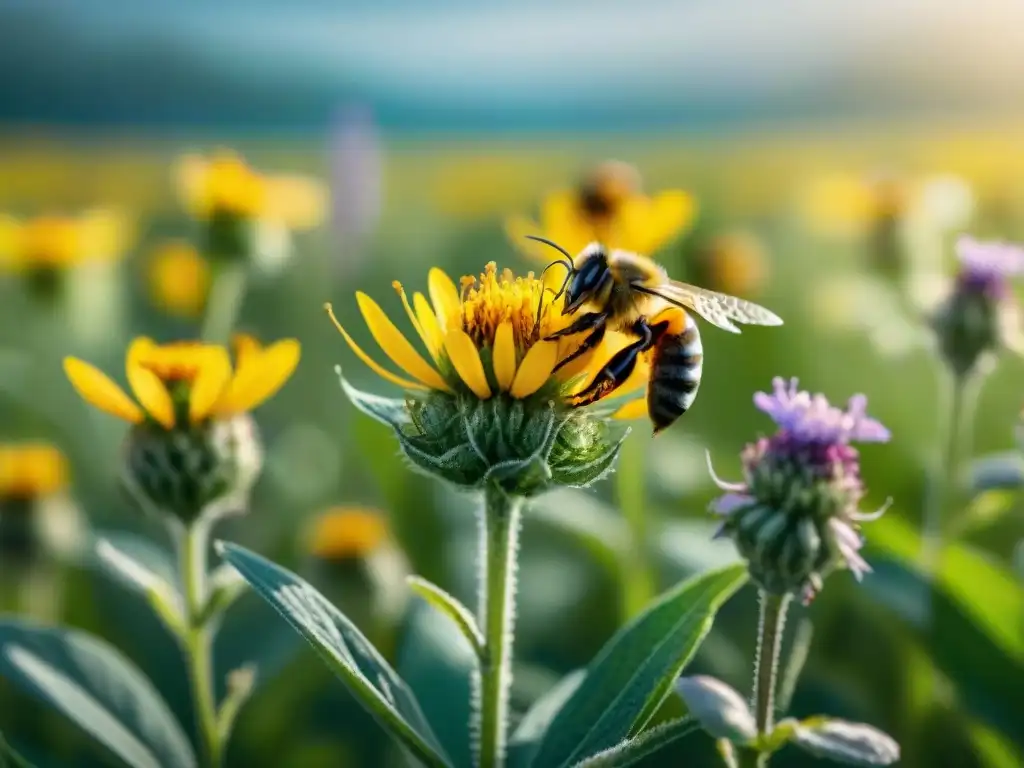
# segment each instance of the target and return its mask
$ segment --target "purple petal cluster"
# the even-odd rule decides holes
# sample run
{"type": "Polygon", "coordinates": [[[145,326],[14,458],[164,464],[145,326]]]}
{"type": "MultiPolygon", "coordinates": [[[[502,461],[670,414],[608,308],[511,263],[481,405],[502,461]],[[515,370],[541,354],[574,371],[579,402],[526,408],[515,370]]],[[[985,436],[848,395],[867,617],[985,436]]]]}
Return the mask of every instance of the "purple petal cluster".
{"type": "Polygon", "coordinates": [[[1024,275],[1024,248],[1010,244],[998,242],[983,242],[964,235],[957,241],[956,250],[960,265],[957,281],[958,287],[964,290],[982,293],[996,299],[1002,298],[1009,293],[1009,279],[1024,275]]]}
{"type": "Polygon", "coordinates": [[[778,427],[775,434],[747,445],[742,454],[744,483],[725,483],[711,471],[716,484],[726,493],[713,502],[710,509],[724,519],[719,534],[731,536],[749,564],[753,578],[770,591],[799,591],[807,601],[819,590],[827,571],[840,566],[850,569],[858,579],[871,569],[859,553],[862,543],[856,524],[880,515],[885,509],[868,516],[858,510],[864,492],[858,452],[851,442],[887,442],[891,432],[866,413],[867,399],[862,395],[853,396],[845,409],[831,405],[824,395],[799,390],[797,379],[775,378],[772,393],[758,392],[753,399],[757,408],[771,417],[778,427]],[[778,562],[771,553],[785,553],[778,562]]]}
{"type": "Polygon", "coordinates": [[[759,392],[754,395],[754,403],[757,408],[770,416],[792,442],[816,445],[827,451],[831,447],[847,444],[852,441],[865,442],[887,442],[890,438],[890,432],[879,422],[866,415],[867,398],[863,395],[856,395],[851,398],[845,411],[830,404],[823,394],[812,394],[798,389],[798,381],[795,377],[787,381],[780,376],[773,379],[773,394],[759,392]]]}

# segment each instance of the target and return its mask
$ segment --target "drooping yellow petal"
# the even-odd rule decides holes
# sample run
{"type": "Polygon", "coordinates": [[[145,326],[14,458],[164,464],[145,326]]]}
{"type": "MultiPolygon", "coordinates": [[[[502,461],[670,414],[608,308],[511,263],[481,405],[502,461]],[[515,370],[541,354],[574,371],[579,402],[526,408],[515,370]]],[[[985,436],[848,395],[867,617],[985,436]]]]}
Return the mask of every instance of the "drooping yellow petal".
{"type": "Polygon", "coordinates": [[[175,425],[174,403],[163,381],[151,370],[142,363],[145,356],[152,353],[156,345],[151,339],[143,337],[134,340],[128,350],[126,360],[126,372],[129,383],[135,396],[147,414],[167,429],[172,429],[175,425]]]}
{"type": "Polygon", "coordinates": [[[539,341],[528,350],[515,376],[511,389],[511,393],[514,398],[524,398],[534,393],[550,379],[557,360],[558,344],[552,341],[539,341]]]}
{"type": "Polygon", "coordinates": [[[428,275],[428,290],[442,334],[447,332],[447,322],[449,315],[457,313],[460,303],[459,292],[451,278],[442,270],[436,267],[431,269],[428,275]]]}
{"type": "MultiPolygon", "coordinates": [[[[401,283],[396,280],[392,284],[399,296],[409,319],[429,352],[436,362],[437,358],[433,348],[432,341],[420,320],[419,316],[414,310],[401,283]]],[[[433,318],[435,322],[437,318],[433,318]]]]}
{"type": "Polygon", "coordinates": [[[230,386],[214,407],[216,413],[240,413],[252,410],[277,392],[290,377],[299,363],[301,347],[296,339],[285,339],[272,344],[247,361],[244,367],[240,367],[230,386]]]}
{"type": "Polygon", "coordinates": [[[326,303],[325,308],[332,322],[354,352],[360,359],[365,364],[379,376],[384,379],[403,388],[417,390],[424,390],[428,389],[421,384],[405,379],[394,374],[384,368],[367,355],[335,318],[331,305],[326,303]]]}
{"type": "Polygon", "coordinates": [[[648,407],[646,398],[638,398],[627,403],[622,406],[612,414],[612,419],[629,420],[644,418],[648,417],[648,407]]]}
{"type": "Polygon", "coordinates": [[[413,298],[414,308],[424,335],[424,339],[435,361],[438,359],[443,346],[444,337],[436,315],[430,304],[422,293],[416,292],[413,298]]]}
{"type": "Polygon", "coordinates": [[[115,382],[92,365],[74,357],[65,357],[63,366],[68,379],[84,400],[100,410],[132,423],[139,423],[145,418],[142,411],[115,382]]]}
{"type": "Polygon", "coordinates": [[[515,377],[516,369],[516,353],[512,323],[504,320],[498,327],[495,336],[492,352],[492,368],[500,391],[508,391],[511,387],[515,377]]]}
{"type": "Polygon", "coordinates": [[[462,329],[449,329],[445,336],[445,349],[452,364],[459,376],[479,399],[489,399],[492,394],[478,351],[471,338],[462,329]]]}
{"type": "Polygon", "coordinates": [[[391,321],[377,303],[367,295],[358,291],[356,295],[358,304],[369,329],[380,347],[401,369],[432,389],[448,392],[452,391],[437,371],[419,355],[402,333],[391,321]]]}
{"type": "MultiPolygon", "coordinates": [[[[189,418],[192,423],[199,423],[208,416],[231,382],[232,376],[231,363],[226,349],[218,346],[204,349],[197,376],[193,382],[189,394],[189,418]]],[[[258,354],[261,361],[270,350],[258,354]]]]}

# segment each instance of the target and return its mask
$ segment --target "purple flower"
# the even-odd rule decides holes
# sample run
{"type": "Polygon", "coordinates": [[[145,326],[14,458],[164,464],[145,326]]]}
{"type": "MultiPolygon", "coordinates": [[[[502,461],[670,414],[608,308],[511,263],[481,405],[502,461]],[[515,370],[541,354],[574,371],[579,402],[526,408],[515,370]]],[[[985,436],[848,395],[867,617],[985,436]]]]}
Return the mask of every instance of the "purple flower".
{"type": "Polygon", "coordinates": [[[985,294],[995,299],[1004,298],[1009,292],[1009,280],[1024,274],[1024,249],[1015,245],[997,242],[982,242],[967,236],[962,236],[955,245],[960,264],[960,270],[957,277],[957,284],[961,289],[985,294]]]}
{"type": "Polygon", "coordinates": [[[1010,279],[1024,274],[1024,249],[1014,245],[992,242],[981,242],[968,237],[961,237],[956,245],[960,268],[952,291],[933,316],[932,325],[937,335],[942,356],[957,377],[965,377],[975,372],[984,361],[1003,349],[1021,350],[1022,345],[1020,312],[1010,286],[1010,279]]]}
{"type": "Polygon", "coordinates": [[[846,566],[858,579],[871,569],[859,553],[862,543],[857,524],[880,516],[886,508],[867,515],[858,510],[864,493],[858,452],[851,442],[888,442],[891,433],[878,421],[867,416],[865,396],[853,396],[845,410],[831,405],[824,395],[798,390],[797,380],[775,379],[772,394],[758,392],[753,399],[756,407],[771,417],[778,427],[776,434],[747,445],[741,455],[745,482],[729,484],[720,480],[709,465],[713,479],[726,493],[713,502],[710,509],[724,519],[718,535],[730,535],[750,567],[751,575],[763,589],[776,593],[800,592],[809,601],[821,587],[823,578],[834,569],[846,566]]]}

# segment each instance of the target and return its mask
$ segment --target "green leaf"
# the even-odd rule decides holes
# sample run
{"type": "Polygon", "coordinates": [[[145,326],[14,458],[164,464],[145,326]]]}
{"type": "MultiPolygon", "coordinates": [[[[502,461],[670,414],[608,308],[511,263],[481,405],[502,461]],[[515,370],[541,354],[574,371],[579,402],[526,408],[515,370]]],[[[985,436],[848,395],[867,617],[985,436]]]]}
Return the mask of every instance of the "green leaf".
{"type": "Polygon", "coordinates": [[[447,616],[467,641],[478,658],[482,655],[484,647],[484,640],[474,618],[468,609],[450,594],[428,581],[418,576],[407,577],[407,582],[412,590],[429,604],[447,616]]]}
{"type": "Polygon", "coordinates": [[[610,640],[591,664],[583,681],[552,722],[538,752],[535,764],[547,767],[566,766],[613,747],[646,724],[669,693],[677,677],[695,653],[711,626],[718,608],[747,581],[745,566],[736,565],[690,579],[666,593],[610,640]]]}
{"type": "Polygon", "coordinates": [[[688,735],[698,730],[699,726],[689,716],[666,722],[601,753],[576,764],[575,768],[626,768],[637,764],[646,758],[651,757],[688,735]]]}
{"type": "Polygon", "coordinates": [[[429,606],[420,602],[412,607],[398,653],[397,669],[421,704],[429,723],[455,766],[462,768],[472,768],[473,760],[470,733],[472,713],[473,677],[477,669],[478,660],[474,650],[452,622],[429,606]]]}
{"type": "Polygon", "coordinates": [[[410,422],[405,399],[388,398],[361,391],[351,385],[344,377],[340,366],[335,366],[335,371],[338,376],[343,391],[356,408],[372,418],[395,428],[410,422]]]}
{"type": "Polygon", "coordinates": [[[127,658],[101,640],[77,631],[43,628],[25,622],[5,621],[0,624],[0,673],[16,686],[59,710],[133,768],[194,768],[196,759],[186,736],[155,688],[127,658]]]}
{"type": "Polygon", "coordinates": [[[900,746],[888,735],[870,725],[823,717],[816,717],[797,723],[794,728],[792,742],[811,754],[845,764],[865,766],[891,765],[900,759],[900,746]]]}
{"type": "Polygon", "coordinates": [[[234,566],[259,595],[265,599],[314,649],[379,723],[417,759],[427,766],[451,766],[450,762],[432,731],[417,701],[408,687],[356,627],[321,594],[295,574],[242,547],[218,541],[217,548],[222,557],[234,566]]]}
{"type": "Polygon", "coordinates": [[[32,763],[17,752],[10,744],[0,731],[0,768],[35,768],[32,763]]]}
{"type": "Polygon", "coordinates": [[[129,589],[142,593],[165,625],[175,631],[179,631],[184,622],[184,602],[178,590],[173,586],[175,579],[172,566],[165,562],[166,555],[161,548],[142,539],[128,534],[115,534],[96,538],[94,547],[95,559],[100,568],[129,589]]]}
{"type": "Polygon", "coordinates": [[[976,494],[992,490],[1012,490],[1024,487],[1024,457],[1016,450],[982,457],[973,461],[969,468],[969,483],[971,491],[976,494]]]}
{"type": "Polygon", "coordinates": [[[567,701],[575,692],[585,677],[586,671],[581,669],[572,672],[562,678],[542,696],[536,700],[521,720],[509,741],[508,748],[508,763],[513,768],[526,768],[531,765],[538,749],[552,721],[567,701]]]}

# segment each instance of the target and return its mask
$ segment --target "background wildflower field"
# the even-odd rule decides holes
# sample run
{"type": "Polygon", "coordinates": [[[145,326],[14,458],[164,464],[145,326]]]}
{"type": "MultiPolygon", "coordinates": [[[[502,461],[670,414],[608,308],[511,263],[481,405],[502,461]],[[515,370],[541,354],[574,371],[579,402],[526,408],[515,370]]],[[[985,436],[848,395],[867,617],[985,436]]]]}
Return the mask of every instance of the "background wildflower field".
{"type": "MultiPolygon", "coordinates": [[[[589,489],[558,489],[528,501],[522,534],[511,704],[513,721],[564,675],[587,664],[615,632],[659,593],[690,576],[740,560],[732,541],[712,538],[718,525],[707,506],[719,493],[705,463],[706,450],[722,477],[738,477],[742,446],[773,427],[752,401],[782,375],[839,403],[860,392],[893,439],[861,450],[869,510],[893,499],[885,516],[865,526],[864,556],[873,570],[860,582],[841,572],[809,606],[792,606],[783,651],[814,636],[790,709],[797,718],[819,712],[878,726],[901,744],[901,766],[1024,767],[1024,535],[1016,438],[1024,369],[1012,350],[1000,355],[979,386],[954,468],[943,461],[949,377],[927,321],[956,271],[955,241],[961,236],[1024,242],[1024,122],[1007,116],[883,117],[843,125],[840,120],[742,121],[722,132],[680,125],[616,130],[420,131],[376,121],[370,98],[349,100],[337,119],[300,132],[213,125],[152,129],[0,116],[0,252],[0,392],[0,444],[51,443],[66,457],[54,503],[25,511],[17,481],[0,472],[0,529],[23,529],[11,516],[33,514],[32,534],[0,535],[0,611],[31,621],[85,629],[117,647],[153,681],[188,735],[194,731],[191,695],[178,647],[143,601],[96,564],[95,536],[119,542],[159,574],[174,568],[162,531],[118,485],[125,424],[83,404],[61,369],[65,356],[82,357],[121,382],[126,348],[138,335],[164,342],[198,337],[213,301],[207,243],[179,190],[181,157],[229,147],[254,168],[308,182],[325,193],[307,200],[310,220],[271,241],[251,267],[233,328],[264,342],[298,338],[302,358],[290,379],[256,413],[266,458],[246,514],[224,520],[214,537],[238,543],[301,574],[346,612],[423,700],[456,702],[431,726],[443,741],[469,718],[469,687],[453,692],[442,668],[462,664],[443,619],[409,589],[405,577],[417,573],[473,606],[477,592],[475,500],[409,468],[389,429],[359,413],[341,393],[335,366],[356,386],[380,392],[383,385],[354,356],[322,311],[326,301],[360,345],[378,354],[353,297],[357,289],[373,296],[404,329],[405,316],[391,282],[426,293],[428,270],[438,265],[454,278],[479,274],[491,260],[520,274],[544,267],[511,239],[513,217],[537,217],[546,195],[575,186],[590,169],[611,158],[633,164],[648,192],[682,189],[695,201],[693,219],[653,255],[673,277],[757,301],[786,320],[781,328],[730,335],[703,324],[704,378],[694,408],[652,442],[648,422],[634,421],[614,473],[589,489]],[[4,225],[44,215],[86,216],[91,211],[107,223],[77,237],[114,255],[60,264],[60,291],[29,280],[4,225]],[[960,490],[945,517],[946,539],[932,580],[922,559],[926,506],[950,478],[960,490]]],[[[403,764],[400,751],[295,633],[260,598],[247,593],[227,612],[215,646],[216,684],[226,691],[228,671],[255,663],[255,690],[237,718],[225,765],[376,766],[403,764]]],[[[38,767],[121,764],[66,718],[0,677],[0,735],[38,767]]],[[[714,675],[746,694],[750,688],[758,594],[748,585],[728,601],[686,673],[714,675]]],[[[699,733],[645,765],[715,765],[715,742],[699,733]]],[[[828,764],[788,747],[776,762],[797,767],[828,764]]]]}

